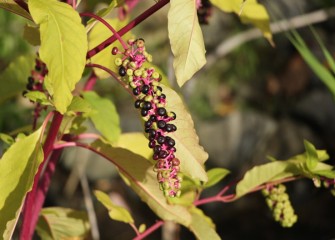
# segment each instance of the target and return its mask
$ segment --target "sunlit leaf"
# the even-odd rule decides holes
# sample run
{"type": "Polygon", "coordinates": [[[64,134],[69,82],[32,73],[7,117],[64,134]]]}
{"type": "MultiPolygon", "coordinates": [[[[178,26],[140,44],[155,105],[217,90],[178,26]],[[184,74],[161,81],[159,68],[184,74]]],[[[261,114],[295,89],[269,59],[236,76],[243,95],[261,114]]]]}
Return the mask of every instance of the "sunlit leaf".
{"type": "Polygon", "coordinates": [[[192,215],[192,220],[191,224],[189,228],[195,235],[199,240],[218,240],[222,239],[220,237],[215,230],[215,226],[211,219],[212,218],[207,217],[200,209],[196,208],[191,208],[190,211],[192,215]]]}
{"type": "Polygon", "coordinates": [[[318,157],[317,152],[314,146],[309,142],[305,140],[304,143],[304,144],[306,151],[307,158],[306,159],[306,165],[308,169],[312,171],[316,166],[318,162],[318,157]]]}
{"type": "Polygon", "coordinates": [[[115,106],[109,99],[100,97],[93,91],[83,92],[84,99],[92,106],[92,110],[89,116],[97,130],[99,130],[106,139],[111,142],[116,142],[121,132],[119,118],[119,116],[116,110],[115,106]]]}
{"type": "Polygon", "coordinates": [[[11,146],[5,153],[0,160],[0,187],[1,191],[0,198],[0,227],[1,239],[11,239],[15,227],[26,195],[32,188],[34,177],[43,158],[43,153],[40,142],[41,129],[40,129],[26,137],[22,138],[13,144],[11,146]]]}
{"type": "Polygon", "coordinates": [[[16,58],[1,74],[0,77],[1,88],[0,89],[0,103],[11,97],[15,96],[20,93],[20,95],[24,89],[25,91],[26,85],[28,82],[27,78],[31,75],[31,71],[34,67],[34,60],[35,56],[31,54],[27,55],[16,58]]]}
{"type": "Polygon", "coordinates": [[[206,188],[208,188],[214,185],[220,181],[227,175],[231,172],[230,171],[226,169],[222,168],[213,168],[215,169],[210,169],[207,173],[208,178],[208,182],[203,186],[206,188]]]}
{"type": "MultiPolygon", "coordinates": [[[[113,9],[122,5],[125,1],[126,0],[111,0],[110,4],[106,7],[99,10],[96,14],[96,15],[101,17],[102,18],[109,14],[113,9]]],[[[93,22],[93,21],[97,21],[94,19],[90,19],[92,20],[89,20],[87,24],[89,24],[93,22]]]]}
{"type": "Polygon", "coordinates": [[[199,145],[199,139],[195,131],[193,121],[184,104],[182,100],[178,94],[170,88],[165,86],[161,85],[163,89],[164,94],[166,95],[167,103],[166,107],[167,111],[172,111],[176,113],[177,118],[172,123],[176,125],[177,131],[173,133],[169,134],[176,142],[175,146],[177,150],[175,155],[180,159],[181,172],[189,176],[194,179],[198,179],[205,182],[208,180],[203,164],[208,159],[208,154],[204,151],[203,147],[199,145]]]}
{"type": "Polygon", "coordinates": [[[97,190],[93,192],[99,201],[101,203],[107,208],[109,212],[109,216],[114,220],[119,221],[126,223],[134,223],[134,221],[130,213],[126,208],[119,206],[115,205],[111,200],[110,197],[105,193],[97,190]]]}
{"type": "Polygon", "coordinates": [[[72,98],[72,92],[76,84],[80,79],[86,63],[87,41],[86,32],[78,13],[68,4],[54,0],[45,1],[43,0],[29,0],[28,4],[35,23],[40,25],[41,45],[39,52],[41,60],[47,65],[48,73],[44,81],[48,92],[53,96],[53,100],[56,108],[60,113],[65,113],[68,106],[71,102],[72,98]]]}
{"type": "MultiPolygon", "coordinates": [[[[122,51],[123,49],[120,43],[117,41],[109,46],[103,49],[102,51],[95,55],[90,59],[92,64],[98,64],[106,67],[114,72],[118,72],[118,69],[114,62],[116,58],[120,56],[112,55],[111,52],[113,47],[117,47],[122,51]]],[[[99,22],[94,25],[88,36],[89,46],[89,50],[95,47],[102,42],[113,35],[113,34],[106,26],[99,22]]],[[[121,21],[118,19],[104,19],[117,31],[124,25],[128,22],[125,21],[121,21]]],[[[95,73],[99,78],[104,79],[111,76],[103,70],[97,68],[93,68],[95,73]]],[[[130,31],[121,38],[126,40],[132,37],[130,31]]]]}
{"type": "Polygon", "coordinates": [[[40,39],[40,35],[39,28],[35,26],[29,25],[31,24],[26,24],[24,27],[24,29],[23,36],[25,40],[33,46],[37,46],[41,44],[40,39]]]}
{"type": "Polygon", "coordinates": [[[39,236],[44,240],[71,239],[82,240],[87,239],[90,229],[88,218],[86,212],[65,208],[58,207],[42,208],[36,229],[39,236]]]}
{"type": "Polygon", "coordinates": [[[257,0],[246,0],[248,1],[242,0],[209,0],[212,4],[220,9],[225,12],[233,12],[237,14],[240,18],[243,23],[250,23],[261,30],[264,36],[272,43],[272,35],[270,29],[270,21],[269,16],[265,7],[257,2],[257,0]]]}
{"type": "Polygon", "coordinates": [[[30,14],[21,7],[13,0],[0,0],[0,8],[2,8],[13,13],[21,16],[27,19],[32,21],[32,18],[30,14]]]}
{"type": "Polygon", "coordinates": [[[84,113],[90,113],[92,110],[92,108],[90,104],[84,99],[80,97],[76,96],[72,99],[72,100],[71,104],[68,106],[67,113],[70,114],[75,114],[79,112],[84,113]]]}
{"type": "Polygon", "coordinates": [[[186,208],[178,205],[169,205],[166,200],[162,192],[159,188],[155,172],[153,172],[153,166],[151,163],[141,156],[128,150],[121,148],[114,148],[97,140],[92,146],[95,151],[112,162],[113,162],[132,189],[137,193],[160,218],[167,220],[172,220],[187,226],[191,223],[191,217],[186,208]]]}
{"type": "Polygon", "coordinates": [[[36,91],[31,91],[27,93],[24,96],[30,100],[34,102],[41,103],[39,104],[46,105],[52,105],[52,104],[48,99],[45,93],[44,92],[36,91]]]}
{"type": "Polygon", "coordinates": [[[196,6],[196,1],[192,0],[170,0],[170,9],[168,15],[168,30],[171,47],[174,57],[173,65],[177,81],[180,87],[185,84],[206,62],[205,53],[206,52],[204,44],[202,32],[198,20],[196,6]]]}

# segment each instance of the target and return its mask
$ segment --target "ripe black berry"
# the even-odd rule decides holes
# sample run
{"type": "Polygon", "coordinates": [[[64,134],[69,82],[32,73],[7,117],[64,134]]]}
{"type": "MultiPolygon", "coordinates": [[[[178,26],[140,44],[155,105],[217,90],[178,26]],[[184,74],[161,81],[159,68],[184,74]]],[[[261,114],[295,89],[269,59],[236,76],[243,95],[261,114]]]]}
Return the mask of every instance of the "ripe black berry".
{"type": "Polygon", "coordinates": [[[141,89],[141,91],[143,94],[147,94],[149,91],[150,87],[147,85],[143,85],[141,89]]]}
{"type": "Polygon", "coordinates": [[[148,110],[142,109],[141,112],[141,114],[143,117],[147,116],[148,112],[148,110]]]}
{"type": "Polygon", "coordinates": [[[148,120],[149,121],[146,121],[144,125],[146,128],[150,128],[152,124],[152,121],[148,120]]]}
{"type": "Polygon", "coordinates": [[[34,82],[34,78],[30,76],[29,78],[28,76],[28,82],[29,84],[33,84],[34,82]]]}
{"type": "Polygon", "coordinates": [[[150,141],[149,144],[149,148],[154,148],[156,146],[156,142],[154,141],[150,141]]]}
{"type": "Polygon", "coordinates": [[[141,108],[148,110],[149,110],[153,107],[152,106],[151,102],[146,101],[143,103],[143,107],[141,108]]]}
{"type": "Polygon", "coordinates": [[[162,99],[166,99],[166,95],[164,94],[162,94],[157,98],[162,99]]]}
{"type": "Polygon", "coordinates": [[[113,47],[112,52],[113,55],[116,55],[118,52],[118,48],[117,47],[113,47]]]}
{"type": "Polygon", "coordinates": [[[149,133],[149,137],[152,137],[150,136],[155,137],[156,137],[156,131],[153,129],[151,129],[147,132],[149,133]]]}
{"type": "Polygon", "coordinates": [[[157,113],[159,116],[163,116],[166,115],[166,109],[161,107],[157,109],[157,113]]]}
{"type": "Polygon", "coordinates": [[[27,89],[29,90],[33,90],[33,83],[28,83],[26,86],[27,89]]]}
{"type": "Polygon", "coordinates": [[[164,136],[160,136],[157,138],[157,142],[160,144],[163,144],[165,141],[165,137],[164,136]]]}
{"type": "Polygon", "coordinates": [[[149,119],[153,122],[156,122],[157,121],[157,117],[155,115],[151,115],[149,119]]]}
{"type": "Polygon", "coordinates": [[[137,96],[138,95],[140,94],[140,89],[141,88],[137,87],[133,89],[133,94],[137,96]]]}
{"type": "Polygon", "coordinates": [[[121,76],[125,76],[126,75],[126,71],[125,67],[121,66],[119,69],[119,75],[121,76]]]}
{"type": "Polygon", "coordinates": [[[160,145],[156,145],[154,148],[154,153],[158,153],[157,154],[161,151],[161,146],[160,145]]]}
{"type": "Polygon", "coordinates": [[[141,100],[136,100],[134,105],[136,109],[137,108],[140,108],[140,106],[142,102],[141,100]]]}
{"type": "Polygon", "coordinates": [[[159,153],[159,157],[162,158],[166,158],[168,155],[167,151],[163,150],[162,149],[159,153]]]}
{"type": "Polygon", "coordinates": [[[165,128],[166,124],[167,123],[163,120],[159,120],[157,123],[158,128],[163,129],[165,128]]]}
{"type": "Polygon", "coordinates": [[[154,154],[153,157],[154,160],[158,160],[159,159],[159,155],[158,154],[154,154]]]}
{"type": "Polygon", "coordinates": [[[170,138],[170,140],[169,138],[167,142],[166,140],[167,145],[171,147],[172,147],[176,144],[175,143],[174,139],[170,138]]]}

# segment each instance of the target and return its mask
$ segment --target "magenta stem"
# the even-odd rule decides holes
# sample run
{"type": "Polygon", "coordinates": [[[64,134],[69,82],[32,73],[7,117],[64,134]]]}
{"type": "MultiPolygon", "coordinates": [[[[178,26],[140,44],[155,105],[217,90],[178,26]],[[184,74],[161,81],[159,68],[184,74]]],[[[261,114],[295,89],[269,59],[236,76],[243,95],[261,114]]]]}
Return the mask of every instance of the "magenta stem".
{"type": "Polygon", "coordinates": [[[164,224],[164,221],[157,221],[157,222],[145,231],[139,235],[132,239],[135,240],[139,240],[143,239],[159,228],[164,224]]]}
{"type": "Polygon", "coordinates": [[[98,79],[93,70],[92,72],[85,84],[84,89],[83,87],[83,91],[89,91],[93,89],[98,79]]]}
{"type": "Polygon", "coordinates": [[[126,44],[116,30],[106,21],[102,18],[94,14],[90,13],[80,13],[80,16],[85,16],[93,18],[97,20],[103,24],[110,30],[111,30],[113,34],[114,34],[116,38],[121,44],[125,51],[128,47],[127,44],[126,44]]]}
{"type": "MultiPolygon", "coordinates": [[[[157,3],[148,9],[140,15],[130,22],[124,27],[117,32],[120,37],[122,36],[146,19],[161,8],[165,6],[171,0],[159,0],[157,3]]],[[[101,43],[99,45],[88,51],[86,58],[88,59],[92,57],[107,47],[115,41],[117,40],[117,37],[114,35],[112,36],[101,43]]]]}

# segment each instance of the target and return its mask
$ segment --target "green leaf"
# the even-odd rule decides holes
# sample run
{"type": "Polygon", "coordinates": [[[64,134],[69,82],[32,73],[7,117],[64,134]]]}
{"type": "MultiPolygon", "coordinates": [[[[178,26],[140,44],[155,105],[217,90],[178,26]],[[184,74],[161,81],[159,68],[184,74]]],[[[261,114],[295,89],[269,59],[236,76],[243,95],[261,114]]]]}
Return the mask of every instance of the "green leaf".
{"type": "Polygon", "coordinates": [[[1,191],[0,198],[0,231],[1,235],[0,238],[5,239],[11,239],[15,227],[26,195],[32,188],[34,177],[43,158],[43,153],[40,142],[41,132],[41,128],[30,135],[19,140],[12,145],[5,153],[0,160],[0,187],[1,191]]]}
{"type": "Polygon", "coordinates": [[[0,133],[0,140],[9,145],[12,145],[14,143],[14,139],[9,135],[2,133],[0,133]]]}
{"type": "Polygon", "coordinates": [[[305,140],[304,139],[304,144],[306,151],[307,158],[306,159],[306,165],[308,170],[312,171],[316,166],[318,162],[318,155],[316,150],[314,146],[309,142],[305,140]]]}
{"type": "Polygon", "coordinates": [[[88,218],[86,212],[66,208],[56,207],[51,207],[42,209],[38,223],[36,229],[39,236],[44,240],[68,239],[72,239],[81,240],[87,239],[90,229],[88,218]]]}
{"type": "Polygon", "coordinates": [[[31,71],[34,67],[34,60],[35,56],[31,54],[28,55],[20,56],[13,61],[0,75],[0,86],[1,84],[0,93],[0,103],[1,103],[11,97],[15,96],[25,90],[25,87],[28,82],[27,78],[31,75],[31,71]]]}
{"type": "Polygon", "coordinates": [[[80,80],[86,63],[87,39],[85,28],[81,23],[81,19],[78,14],[70,5],[54,0],[44,1],[46,0],[29,0],[28,5],[35,23],[40,25],[41,45],[39,52],[41,60],[47,65],[48,73],[44,81],[46,87],[48,91],[52,96],[56,108],[61,114],[65,113],[67,108],[70,104],[72,99],[72,92],[75,88],[75,84],[80,80]]]}
{"type": "Polygon", "coordinates": [[[196,208],[191,208],[190,211],[192,215],[192,220],[191,224],[189,228],[195,235],[199,240],[219,240],[221,239],[219,235],[217,234],[215,230],[215,226],[211,219],[212,218],[207,217],[200,209],[196,208]]]}
{"type": "Polygon", "coordinates": [[[21,7],[13,0],[0,0],[0,8],[2,8],[13,13],[23,17],[27,19],[32,21],[32,18],[30,14],[21,7]]]}
{"type": "Polygon", "coordinates": [[[36,91],[31,91],[27,93],[24,96],[31,100],[31,101],[39,103],[43,105],[52,105],[52,104],[49,100],[44,92],[36,91]]]}
{"type": "Polygon", "coordinates": [[[123,207],[115,205],[111,200],[109,196],[105,193],[97,190],[93,192],[99,201],[101,203],[108,209],[110,218],[114,220],[119,221],[126,223],[134,223],[134,221],[129,211],[123,207]]]}
{"type": "MultiPolygon", "coordinates": [[[[115,59],[120,56],[112,55],[111,52],[113,47],[116,47],[122,51],[122,45],[117,40],[116,42],[105,48],[98,54],[94,55],[91,59],[91,63],[96,64],[102,65],[115,72],[118,72],[118,67],[114,64],[115,59]]],[[[89,48],[91,49],[95,47],[102,42],[113,35],[113,34],[107,27],[98,21],[94,26],[90,32],[88,36],[89,44],[89,48]]],[[[117,31],[127,23],[126,21],[121,21],[118,19],[104,19],[117,31]]],[[[94,72],[100,79],[104,79],[110,77],[108,73],[101,69],[97,68],[93,68],[94,72]]],[[[129,32],[123,36],[123,39],[128,39],[132,37],[132,34],[129,32]]]]}
{"type": "MultiPolygon", "coordinates": [[[[120,6],[124,4],[125,0],[112,0],[108,6],[108,7],[103,8],[99,10],[96,14],[96,15],[101,17],[102,18],[109,14],[113,9],[120,6]]],[[[93,19],[90,19],[87,23],[87,25],[91,24],[93,22],[98,20],[93,19]]]]}
{"type": "Polygon", "coordinates": [[[84,99],[92,106],[92,111],[89,116],[96,128],[108,141],[113,142],[117,141],[121,132],[119,118],[119,116],[116,110],[115,105],[108,99],[98,96],[94,91],[84,92],[83,95],[84,99]]]}
{"type": "Polygon", "coordinates": [[[173,67],[175,71],[177,81],[180,87],[191,78],[199,69],[203,67],[206,62],[205,54],[206,50],[205,49],[203,37],[197,16],[196,1],[192,0],[170,0],[170,7],[168,15],[168,30],[171,47],[174,57],[173,67]]]}
{"type": "MultiPolygon", "coordinates": [[[[119,171],[126,180],[126,181],[131,187],[150,208],[162,219],[175,221],[186,226],[190,224],[191,220],[191,216],[185,207],[177,205],[169,205],[161,190],[159,190],[156,174],[153,170],[153,165],[146,159],[136,153],[130,151],[123,148],[116,148],[98,141],[91,145],[95,152],[96,152],[110,161],[117,167],[119,171]]],[[[128,148],[131,148],[130,144],[128,148]]]]}
{"type": "Polygon", "coordinates": [[[74,115],[79,112],[84,113],[90,113],[92,109],[91,105],[84,99],[80,97],[76,96],[74,96],[71,103],[68,107],[67,112],[67,114],[74,115]]]}
{"type": "Polygon", "coordinates": [[[209,0],[212,4],[220,9],[225,12],[233,12],[237,14],[240,18],[243,23],[250,23],[261,30],[265,38],[267,38],[271,44],[273,44],[272,40],[272,36],[270,28],[270,23],[269,16],[264,6],[258,3],[257,0],[209,0]]]}
{"type": "Polygon", "coordinates": [[[208,178],[208,182],[204,185],[204,188],[208,188],[214,185],[220,181],[227,175],[231,172],[230,171],[226,169],[222,168],[213,168],[215,169],[210,169],[207,173],[208,178]]]}
{"type": "Polygon", "coordinates": [[[23,36],[25,40],[33,46],[37,46],[41,44],[40,39],[40,35],[39,28],[35,26],[29,25],[31,24],[26,24],[24,27],[24,29],[23,36]]]}
{"type": "Polygon", "coordinates": [[[167,103],[166,107],[167,111],[172,111],[176,113],[177,118],[172,123],[176,125],[177,131],[173,133],[167,134],[174,139],[176,143],[175,146],[177,150],[175,156],[180,159],[181,172],[191,177],[191,178],[200,180],[205,182],[208,180],[207,175],[204,169],[204,162],[208,159],[208,154],[204,151],[203,147],[199,145],[199,139],[196,133],[194,128],[194,124],[191,116],[188,112],[182,100],[177,93],[170,88],[162,85],[161,86],[165,95],[166,95],[167,103]]]}
{"type": "MultiPolygon", "coordinates": [[[[125,133],[121,134],[118,140],[114,145],[113,143],[113,147],[118,147],[127,149],[130,151],[134,152],[143,157],[146,159],[151,159],[153,154],[153,150],[148,147],[147,139],[142,132],[132,132],[130,133],[125,133]]],[[[152,162],[154,161],[149,161],[152,162]]]]}

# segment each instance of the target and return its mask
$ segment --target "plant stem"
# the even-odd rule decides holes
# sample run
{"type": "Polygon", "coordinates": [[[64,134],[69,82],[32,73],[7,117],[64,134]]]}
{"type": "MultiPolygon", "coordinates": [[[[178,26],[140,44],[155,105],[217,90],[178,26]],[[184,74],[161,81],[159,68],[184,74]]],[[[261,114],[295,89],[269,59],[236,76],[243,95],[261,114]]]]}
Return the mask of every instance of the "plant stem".
{"type": "Polygon", "coordinates": [[[164,221],[160,220],[162,221],[158,221],[153,225],[145,231],[139,235],[132,239],[135,240],[140,240],[144,238],[149,235],[160,227],[164,224],[164,221]]]}
{"type": "Polygon", "coordinates": [[[98,78],[97,77],[94,72],[93,70],[92,72],[85,84],[84,89],[83,87],[83,91],[89,91],[93,89],[96,83],[98,78]]]}
{"type": "MultiPolygon", "coordinates": [[[[129,23],[124,27],[117,32],[119,36],[122,36],[146,19],[154,13],[166,5],[171,0],[159,0],[156,4],[151,7],[144,12],[129,23]]],[[[117,38],[115,34],[97,46],[90,50],[88,52],[86,57],[88,59],[92,57],[107,47],[114,42],[117,38]]]]}
{"type": "Polygon", "coordinates": [[[16,3],[22,8],[29,13],[29,11],[28,4],[22,0],[14,0],[15,4],[16,3]]]}
{"type": "Polygon", "coordinates": [[[20,237],[21,240],[25,240],[32,239],[33,233],[37,222],[40,209],[36,209],[36,206],[42,205],[37,201],[36,197],[39,186],[39,181],[43,170],[46,163],[47,165],[47,160],[52,152],[54,143],[57,138],[57,134],[61,124],[63,117],[60,113],[56,112],[51,123],[47,137],[43,147],[44,156],[44,160],[40,165],[37,173],[34,178],[34,182],[33,184],[32,191],[27,194],[27,196],[23,213],[23,219],[21,232],[20,237]]]}

